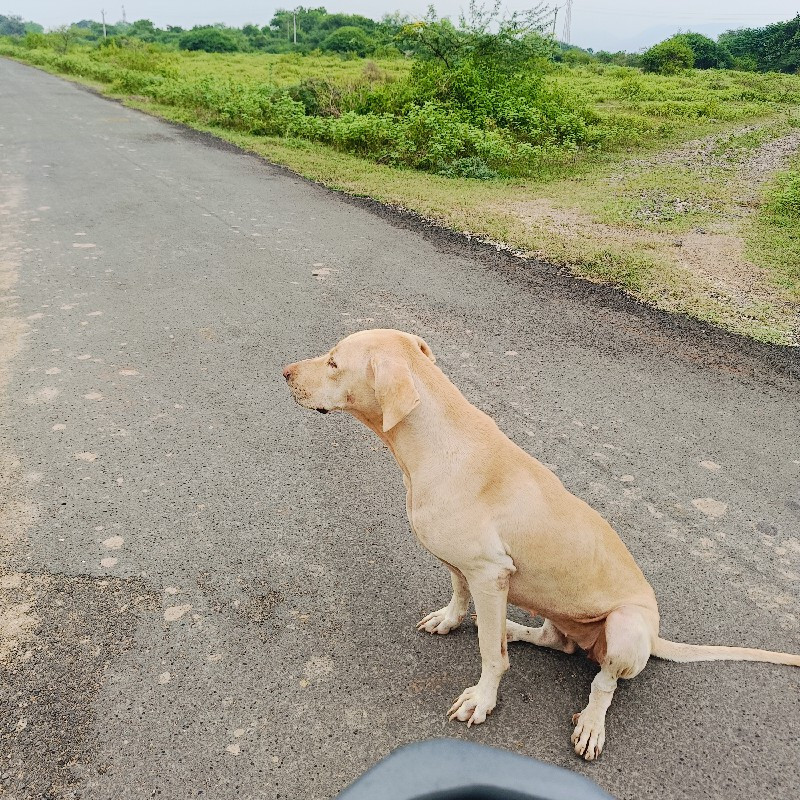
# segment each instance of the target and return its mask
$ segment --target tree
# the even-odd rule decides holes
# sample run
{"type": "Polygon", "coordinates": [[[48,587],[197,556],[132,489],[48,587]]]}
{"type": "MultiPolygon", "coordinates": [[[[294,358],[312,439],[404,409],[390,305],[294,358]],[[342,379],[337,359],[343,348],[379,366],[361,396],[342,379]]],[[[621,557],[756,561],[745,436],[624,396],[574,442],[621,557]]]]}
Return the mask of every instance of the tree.
{"type": "Polygon", "coordinates": [[[374,48],[374,43],[368,36],[363,29],[353,26],[346,26],[337,29],[330,33],[322,42],[322,49],[329,50],[334,52],[349,53],[354,53],[359,56],[363,57],[374,48]]]}
{"type": "Polygon", "coordinates": [[[555,55],[556,60],[569,65],[588,64],[595,60],[591,51],[563,43],[559,43],[559,48],[555,55]]]}
{"type": "Polygon", "coordinates": [[[800,70],[800,13],[793,20],[777,23],[758,29],[742,29],[721,34],[717,42],[729,50],[735,59],[745,66],[755,64],[758,70],[765,71],[796,72],[800,70]]]}
{"type": "Polygon", "coordinates": [[[645,72],[652,72],[667,75],[671,75],[692,67],[694,63],[694,54],[688,45],[675,36],[651,47],[642,56],[642,67],[645,72]]]}
{"type": "Polygon", "coordinates": [[[238,44],[230,33],[215,27],[200,27],[181,34],[178,41],[180,49],[210,52],[234,52],[239,50],[238,44]]]}
{"type": "Polygon", "coordinates": [[[156,29],[153,22],[147,19],[141,19],[133,22],[131,28],[127,33],[130,36],[134,36],[144,41],[151,42],[155,41],[156,37],[156,29]]]}
{"type": "Polygon", "coordinates": [[[26,26],[21,16],[10,16],[0,15],[0,35],[17,36],[23,36],[26,32],[26,26]]]}
{"type": "Polygon", "coordinates": [[[78,37],[78,30],[70,26],[63,25],[51,30],[50,34],[55,44],[55,50],[62,54],[66,54],[70,46],[78,37]]]}
{"type": "Polygon", "coordinates": [[[440,61],[449,70],[465,60],[496,73],[511,74],[541,58],[551,58],[555,51],[555,44],[542,34],[552,21],[551,12],[543,3],[539,3],[532,9],[507,16],[501,14],[501,0],[497,0],[489,12],[475,1],[471,0],[467,13],[460,16],[458,28],[447,19],[438,19],[432,6],[424,20],[405,25],[396,38],[401,48],[410,49],[419,59],[440,61]]]}
{"type": "Polygon", "coordinates": [[[733,57],[726,47],[699,33],[687,32],[674,36],[673,40],[682,42],[687,45],[694,55],[694,67],[699,69],[730,68],[733,64],[733,57]]]}
{"type": "Polygon", "coordinates": [[[396,37],[401,48],[407,49],[423,60],[439,61],[448,69],[453,68],[459,60],[462,53],[466,48],[466,37],[447,18],[438,20],[429,13],[428,18],[405,25],[400,31],[396,37]]]}
{"type": "Polygon", "coordinates": [[[242,34],[246,37],[248,46],[249,48],[257,50],[262,49],[268,45],[269,41],[269,37],[262,32],[256,25],[250,24],[246,24],[242,29],[242,34]]]}
{"type": "Polygon", "coordinates": [[[623,51],[619,51],[612,53],[602,50],[594,52],[594,57],[598,62],[606,64],[614,64],[620,66],[640,66],[641,56],[638,54],[630,54],[623,51]]]}

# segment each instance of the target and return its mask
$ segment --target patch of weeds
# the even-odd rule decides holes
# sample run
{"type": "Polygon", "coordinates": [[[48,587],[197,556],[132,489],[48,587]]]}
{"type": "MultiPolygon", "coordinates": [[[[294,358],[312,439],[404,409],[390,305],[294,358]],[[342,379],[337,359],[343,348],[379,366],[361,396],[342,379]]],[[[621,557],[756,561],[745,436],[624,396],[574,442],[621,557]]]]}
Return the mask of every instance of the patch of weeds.
{"type": "Polygon", "coordinates": [[[786,132],[784,125],[768,125],[736,134],[732,134],[720,139],[712,152],[714,156],[727,158],[731,160],[737,160],[746,156],[753,151],[758,149],[768,142],[778,138],[786,132]]]}
{"type": "Polygon", "coordinates": [[[685,196],[676,196],[664,190],[655,189],[653,190],[642,190],[639,194],[638,207],[633,211],[632,216],[636,220],[650,223],[671,222],[683,215],[695,215],[710,212],[712,208],[709,200],[700,198],[696,199],[685,196]]]}
{"type": "Polygon", "coordinates": [[[482,159],[476,156],[472,156],[454,160],[448,164],[444,165],[437,173],[446,177],[455,177],[485,180],[495,179],[499,177],[499,173],[493,169],[482,159]]]}
{"type": "Polygon", "coordinates": [[[576,271],[591,279],[614,284],[637,294],[642,294],[650,283],[653,274],[659,267],[653,260],[634,252],[620,252],[609,248],[605,248],[592,253],[587,253],[576,267],[576,271]]]}
{"type": "Polygon", "coordinates": [[[613,184],[609,181],[607,193],[612,197],[614,216],[606,216],[606,221],[612,224],[636,225],[656,231],[677,233],[694,227],[725,211],[730,201],[733,183],[719,179],[719,170],[707,170],[704,165],[696,168],[692,165],[674,164],[665,159],[664,166],[655,167],[648,161],[616,177],[613,184]]]}
{"type": "Polygon", "coordinates": [[[800,299],[800,160],[797,160],[791,169],[776,175],[767,187],[763,195],[763,204],[747,236],[749,258],[767,270],[775,284],[785,290],[795,301],[800,299]]]}

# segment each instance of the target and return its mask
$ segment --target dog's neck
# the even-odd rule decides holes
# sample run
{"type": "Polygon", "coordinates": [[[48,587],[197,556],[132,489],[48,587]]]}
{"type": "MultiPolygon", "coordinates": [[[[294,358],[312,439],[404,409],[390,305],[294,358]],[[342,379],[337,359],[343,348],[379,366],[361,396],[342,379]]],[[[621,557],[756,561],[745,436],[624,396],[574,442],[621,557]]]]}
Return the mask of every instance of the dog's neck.
{"type": "MultiPolygon", "coordinates": [[[[367,426],[387,445],[404,474],[410,481],[416,473],[429,468],[441,469],[443,461],[451,461],[454,468],[463,454],[464,433],[477,443],[481,437],[481,426],[468,428],[463,426],[464,410],[472,406],[458,389],[441,373],[435,383],[426,381],[424,370],[416,373],[415,384],[420,397],[420,403],[410,414],[387,432],[382,429],[382,419],[380,415],[370,416],[358,413],[353,415],[367,426]],[[453,441],[462,443],[458,453],[453,450],[453,441]],[[455,430],[460,431],[459,435],[454,435],[455,430]]],[[[495,424],[488,416],[480,415],[484,424],[497,430],[495,424]]]]}

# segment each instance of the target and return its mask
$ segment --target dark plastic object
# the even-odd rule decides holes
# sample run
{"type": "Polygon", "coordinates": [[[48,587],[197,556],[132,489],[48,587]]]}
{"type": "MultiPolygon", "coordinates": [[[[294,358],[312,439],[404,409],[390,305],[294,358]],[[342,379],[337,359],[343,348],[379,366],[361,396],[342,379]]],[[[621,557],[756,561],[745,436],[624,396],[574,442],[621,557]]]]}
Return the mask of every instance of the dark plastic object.
{"type": "Polygon", "coordinates": [[[614,800],[589,779],[558,767],[507,751],[454,739],[436,739],[401,747],[374,766],[337,796],[339,800],[614,800]]]}

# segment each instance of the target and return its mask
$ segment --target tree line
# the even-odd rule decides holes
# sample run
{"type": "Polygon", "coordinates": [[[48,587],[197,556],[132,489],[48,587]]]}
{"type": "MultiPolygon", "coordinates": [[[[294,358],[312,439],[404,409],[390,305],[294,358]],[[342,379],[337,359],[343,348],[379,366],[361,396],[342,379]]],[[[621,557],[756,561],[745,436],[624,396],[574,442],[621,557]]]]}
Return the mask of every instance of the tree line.
{"type": "MultiPolygon", "coordinates": [[[[420,43],[407,33],[416,24],[410,17],[399,14],[386,15],[379,21],[357,14],[329,13],[324,7],[308,8],[300,6],[294,10],[278,9],[266,26],[248,24],[236,29],[222,23],[185,29],[179,26],[157,27],[148,19],[107,24],[93,20],[81,20],[45,35],[42,26],[15,16],[0,15],[0,35],[27,38],[31,47],[46,46],[48,36],[54,37],[57,47],[69,46],[70,42],[100,45],[140,42],[179,49],[218,52],[310,53],[315,51],[365,56],[369,55],[386,56],[414,53],[420,43]]],[[[668,74],[692,67],[702,69],[723,68],[765,72],[800,73],[800,17],[799,13],[795,18],[763,27],[726,31],[715,40],[697,33],[679,33],[641,53],[595,51],[554,42],[550,54],[552,60],[575,64],[595,62],[640,67],[646,71],[668,74]]],[[[541,23],[546,22],[551,11],[544,3],[540,3],[529,13],[541,23]]]]}

